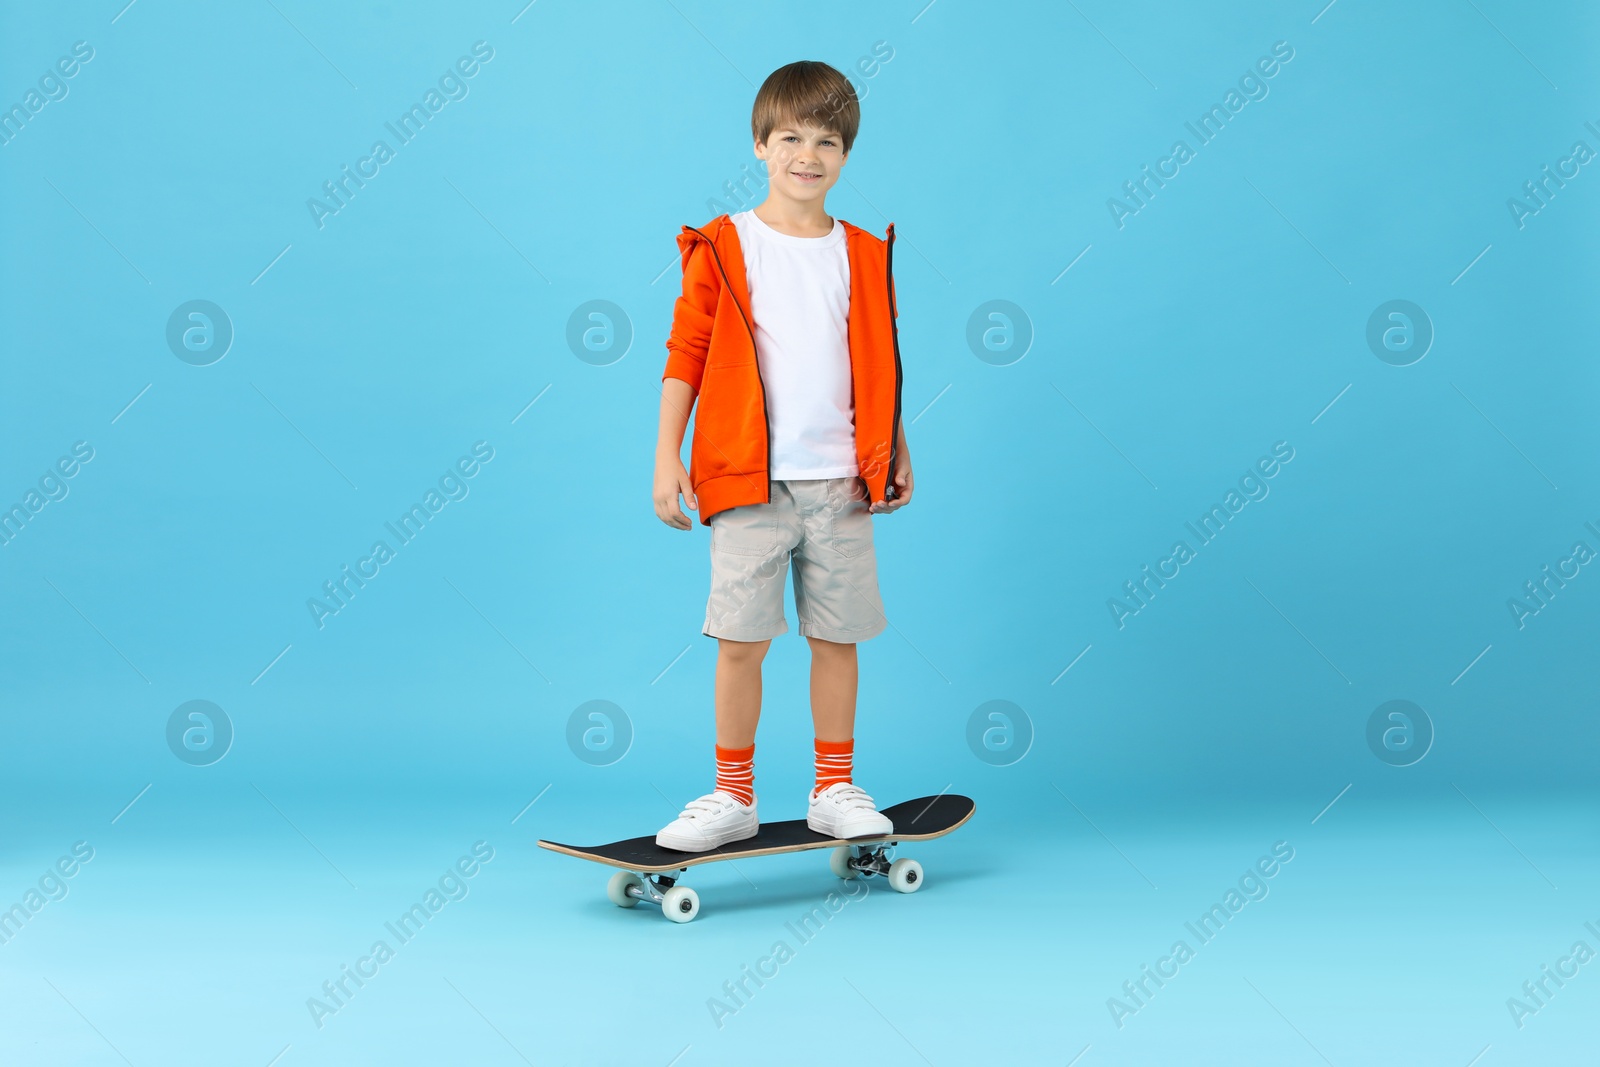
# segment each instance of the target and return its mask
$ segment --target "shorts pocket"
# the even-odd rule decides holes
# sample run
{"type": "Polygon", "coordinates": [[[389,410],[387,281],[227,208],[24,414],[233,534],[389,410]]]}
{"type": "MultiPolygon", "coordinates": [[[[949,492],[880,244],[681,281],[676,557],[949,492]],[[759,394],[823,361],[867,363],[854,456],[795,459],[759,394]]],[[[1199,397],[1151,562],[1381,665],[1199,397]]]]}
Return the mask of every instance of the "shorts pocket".
{"type": "Polygon", "coordinates": [[[872,528],[872,517],[868,503],[859,498],[848,498],[833,501],[828,510],[829,546],[842,557],[855,558],[866,554],[873,549],[872,528]]]}
{"type": "Polygon", "coordinates": [[[711,546],[713,550],[737,555],[754,556],[767,556],[775,551],[778,541],[777,509],[773,504],[752,504],[730,508],[713,516],[711,522],[711,546]]]}

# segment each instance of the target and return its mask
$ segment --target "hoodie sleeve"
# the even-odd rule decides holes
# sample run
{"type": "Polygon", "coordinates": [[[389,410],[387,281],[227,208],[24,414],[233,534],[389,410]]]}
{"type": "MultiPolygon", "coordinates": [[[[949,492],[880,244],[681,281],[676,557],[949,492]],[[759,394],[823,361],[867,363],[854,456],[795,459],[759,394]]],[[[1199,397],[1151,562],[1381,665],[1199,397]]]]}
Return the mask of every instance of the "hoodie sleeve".
{"type": "Polygon", "coordinates": [[[663,378],[672,377],[686,381],[698,394],[703,376],[719,292],[717,277],[711,262],[711,250],[695,234],[686,232],[679,235],[678,242],[683,261],[682,295],[675,300],[672,328],[666,344],[668,355],[663,378]]]}

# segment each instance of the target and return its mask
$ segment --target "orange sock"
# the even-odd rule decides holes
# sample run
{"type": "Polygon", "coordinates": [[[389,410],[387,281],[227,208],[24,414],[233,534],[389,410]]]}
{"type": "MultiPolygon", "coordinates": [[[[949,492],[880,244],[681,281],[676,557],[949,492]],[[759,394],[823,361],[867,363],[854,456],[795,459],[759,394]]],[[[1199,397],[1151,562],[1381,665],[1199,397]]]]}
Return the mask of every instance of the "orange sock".
{"type": "Polygon", "coordinates": [[[740,749],[725,748],[719,745],[715,746],[716,758],[716,789],[730,794],[746,805],[754,804],[753,783],[753,755],[754,749],[753,745],[740,749]]]}
{"type": "Polygon", "coordinates": [[[853,755],[853,739],[844,741],[827,741],[815,739],[815,767],[816,783],[812,791],[812,796],[836,783],[847,783],[851,782],[853,755]]]}

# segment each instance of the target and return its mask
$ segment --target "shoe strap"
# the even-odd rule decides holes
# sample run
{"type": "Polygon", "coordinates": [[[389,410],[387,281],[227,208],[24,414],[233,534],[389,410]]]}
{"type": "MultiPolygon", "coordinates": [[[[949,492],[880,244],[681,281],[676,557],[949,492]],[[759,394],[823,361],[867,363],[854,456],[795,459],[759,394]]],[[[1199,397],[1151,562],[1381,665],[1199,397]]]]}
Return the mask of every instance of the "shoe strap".
{"type": "Polygon", "coordinates": [[[728,809],[733,798],[723,795],[723,799],[719,799],[717,794],[713,793],[691,800],[679,817],[692,820],[704,817],[710,817],[728,809]]]}
{"type": "Polygon", "coordinates": [[[875,804],[871,797],[863,790],[852,783],[846,783],[834,789],[829,799],[834,806],[847,809],[859,809],[863,808],[876,810],[875,804]]]}

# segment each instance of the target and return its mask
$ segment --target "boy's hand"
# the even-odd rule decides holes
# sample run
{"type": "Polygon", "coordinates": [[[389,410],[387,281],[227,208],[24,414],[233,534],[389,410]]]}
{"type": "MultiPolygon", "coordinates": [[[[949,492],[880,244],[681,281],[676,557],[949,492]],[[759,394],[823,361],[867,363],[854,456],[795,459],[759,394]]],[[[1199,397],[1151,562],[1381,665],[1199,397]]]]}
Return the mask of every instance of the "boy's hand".
{"type": "Polygon", "coordinates": [[[895,468],[890,478],[896,489],[896,495],[892,500],[871,503],[870,511],[874,513],[889,513],[909,503],[913,492],[913,480],[911,462],[908,452],[901,451],[897,458],[895,468]]]}
{"type": "Polygon", "coordinates": [[[692,522],[679,506],[680,493],[689,510],[697,509],[697,505],[688,473],[677,455],[658,458],[654,479],[653,492],[655,511],[659,519],[673,528],[687,531],[692,528],[692,522]]]}

